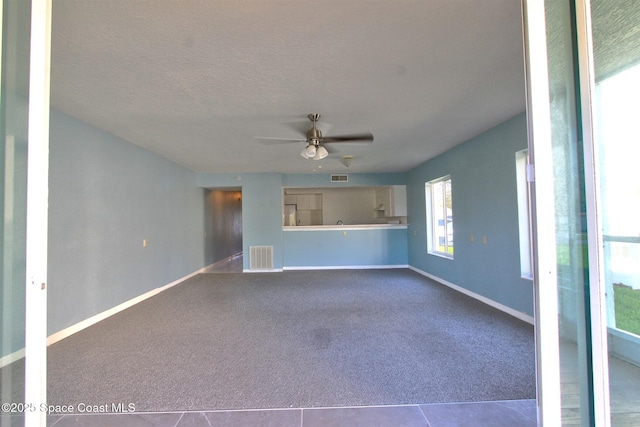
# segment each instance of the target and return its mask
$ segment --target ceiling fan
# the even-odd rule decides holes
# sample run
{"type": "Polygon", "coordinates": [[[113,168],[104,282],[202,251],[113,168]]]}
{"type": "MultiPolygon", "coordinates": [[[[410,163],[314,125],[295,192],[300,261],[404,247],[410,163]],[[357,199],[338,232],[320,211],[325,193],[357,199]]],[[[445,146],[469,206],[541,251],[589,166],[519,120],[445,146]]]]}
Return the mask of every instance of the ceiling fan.
{"type": "Polygon", "coordinates": [[[373,140],[373,135],[370,133],[366,133],[336,136],[323,136],[321,131],[315,126],[320,117],[320,114],[313,113],[307,115],[313,126],[306,132],[304,139],[298,138],[281,138],[259,137],[257,139],[285,142],[304,142],[307,144],[300,154],[304,159],[320,160],[326,158],[329,153],[323,144],[334,143],[371,143],[373,140]]]}

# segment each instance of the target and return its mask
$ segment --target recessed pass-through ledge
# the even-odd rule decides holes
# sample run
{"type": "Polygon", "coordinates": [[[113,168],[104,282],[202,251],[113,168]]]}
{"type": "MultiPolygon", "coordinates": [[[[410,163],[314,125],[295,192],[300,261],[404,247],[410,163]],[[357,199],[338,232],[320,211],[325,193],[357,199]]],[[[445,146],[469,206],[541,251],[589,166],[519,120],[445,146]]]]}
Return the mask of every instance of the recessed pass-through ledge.
{"type": "Polygon", "coordinates": [[[327,225],[305,226],[283,226],[282,231],[339,231],[362,230],[385,229],[407,229],[407,224],[359,224],[357,225],[327,225]]]}

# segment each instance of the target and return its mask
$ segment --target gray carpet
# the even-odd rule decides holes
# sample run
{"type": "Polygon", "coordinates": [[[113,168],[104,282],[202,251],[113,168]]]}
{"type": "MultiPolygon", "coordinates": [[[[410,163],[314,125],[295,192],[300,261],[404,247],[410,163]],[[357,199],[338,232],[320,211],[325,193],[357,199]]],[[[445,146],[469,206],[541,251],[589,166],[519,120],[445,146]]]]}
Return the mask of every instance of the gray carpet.
{"type": "Polygon", "coordinates": [[[533,327],[407,270],[347,270],[244,274],[202,274],[49,347],[48,360],[48,404],[134,402],[138,411],[194,410],[337,406],[475,401],[535,398],[535,357],[533,327]]]}

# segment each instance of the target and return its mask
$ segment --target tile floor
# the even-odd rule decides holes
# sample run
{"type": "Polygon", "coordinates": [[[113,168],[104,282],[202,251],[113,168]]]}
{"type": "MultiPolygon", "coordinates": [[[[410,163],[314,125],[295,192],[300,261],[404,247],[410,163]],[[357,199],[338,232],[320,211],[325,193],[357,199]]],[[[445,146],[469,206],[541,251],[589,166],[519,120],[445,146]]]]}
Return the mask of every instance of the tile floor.
{"type": "MultiPolygon", "coordinates": [[[[269,426],[280,427],[468,427],[533,427],[537,425],[536,400],[514,400],[509,401],[387,406],[282,409],[219,411],[122,414],[87,414],[58,416],[54,414],[48,418],[48,425],[58,427],[82,426],[109,427],[113,426],[130,427],[146,426],[167,427],[180,427],[184,426],[201,427],[265,427],[269,426]]],[[[15,417],[13,425],[22,425],[20,417],[15,417]]]]}

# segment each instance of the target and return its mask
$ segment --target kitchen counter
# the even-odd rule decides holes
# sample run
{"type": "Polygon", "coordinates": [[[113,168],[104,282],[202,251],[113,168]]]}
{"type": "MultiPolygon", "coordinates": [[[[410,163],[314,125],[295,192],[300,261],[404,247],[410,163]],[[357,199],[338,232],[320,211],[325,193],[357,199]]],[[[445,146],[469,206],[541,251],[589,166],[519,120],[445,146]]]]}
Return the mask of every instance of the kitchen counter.
{"type": "Polygon", "coordinates": [[[407,229],[408,224],[358,224],[350,225],[344,224],[346,225],[327,225],[305,226],[283,226],[282,231],[344,231],[367,230],[375,230],[382,229],[380,230],[399,229],[407,229]]]}

